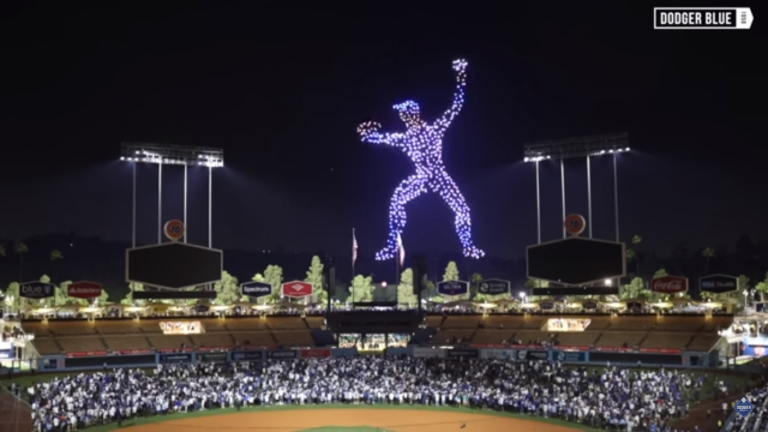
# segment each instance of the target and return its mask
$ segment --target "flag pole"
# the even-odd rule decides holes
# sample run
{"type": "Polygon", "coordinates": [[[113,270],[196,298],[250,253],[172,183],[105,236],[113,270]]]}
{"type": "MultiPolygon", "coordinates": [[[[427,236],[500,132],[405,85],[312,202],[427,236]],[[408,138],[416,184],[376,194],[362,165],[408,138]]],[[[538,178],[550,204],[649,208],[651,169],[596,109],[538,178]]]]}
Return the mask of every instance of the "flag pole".
{"type": "Polygon", "coordinates": [[[397,253],[395,257],[395,285],[399,285],[401,262],[401,257],[403,257],[404,246],[400,232],[398,232],[397,241],[397,253]]]}
{"type": "Polygon", "coordinates": [[[353,250],[351,270],[352,270],[351,280],[352,288],[352,302],[354,305],[355,299],[354,283],[355,275],[355,263],[357,251],[356,248],[357,248],[355,232],[355,228],[352,229],[353,250]]]}
{"type": "Polygon", "coordinates": [[[399,284],[399,279],[400,259],[400,253],[398,250],[398,254],[395,258],[395,285],[399,284]]]}

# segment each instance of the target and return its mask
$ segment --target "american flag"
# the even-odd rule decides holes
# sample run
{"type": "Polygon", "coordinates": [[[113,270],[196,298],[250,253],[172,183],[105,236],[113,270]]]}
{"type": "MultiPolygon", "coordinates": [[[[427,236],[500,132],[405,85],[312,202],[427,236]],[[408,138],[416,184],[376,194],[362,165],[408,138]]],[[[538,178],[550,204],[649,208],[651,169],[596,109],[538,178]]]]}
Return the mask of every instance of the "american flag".
{"type": "Polygon", "coordinates": [[[355,230],[353,227],[352,235],[353,239],[352,252],[352,265],[354,266],[356,262],[356,260],[358,256],[358,245],[355,234],[355,230]]]}
{"type": "Polygon", "coordinates": [[[404,264],[405,256],[406,255],[402,240],[402,239],[399,232],[398,231],[397,238],[397,246],[399,258],[399,264],[401,268],[404,264]]]}

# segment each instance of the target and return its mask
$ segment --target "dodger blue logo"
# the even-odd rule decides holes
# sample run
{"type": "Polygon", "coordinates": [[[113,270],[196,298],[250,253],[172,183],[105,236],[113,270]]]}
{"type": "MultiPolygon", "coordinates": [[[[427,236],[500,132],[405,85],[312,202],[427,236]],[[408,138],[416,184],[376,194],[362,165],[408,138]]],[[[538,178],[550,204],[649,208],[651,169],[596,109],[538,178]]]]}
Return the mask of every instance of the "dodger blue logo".
{"type": "Polygon", "coordinates": [[[734,407],[734,410],[740,415],[745,418],[754,408],[754,407],[746,397],[744,397],[738,401],[734,407]]]}

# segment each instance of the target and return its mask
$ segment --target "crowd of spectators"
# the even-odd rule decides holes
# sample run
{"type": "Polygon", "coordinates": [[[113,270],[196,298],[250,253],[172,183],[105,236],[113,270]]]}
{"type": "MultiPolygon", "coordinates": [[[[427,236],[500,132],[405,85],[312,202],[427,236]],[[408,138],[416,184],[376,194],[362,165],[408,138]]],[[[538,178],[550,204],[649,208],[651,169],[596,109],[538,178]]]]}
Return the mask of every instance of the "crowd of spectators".
{"type": "Polygon", "coordinates": [[[663,369],[653,371],[610,367],[602,370],[564,367],[560,362],[477,359],[433,359],[386,356],[361,356],[357,357],[315,358],[246,363],[159,366],[152,373],[130,368],[61,377],[35,384],[20,392],[29,399],[36,432],[59,432],[138,417],[223,408],[244,408],[256,406],[323,404],[375,404],[457,406],[504,411],[548,418],[556,418],[604,429],[662,432],[673,431],[672,422],[686,415],[690,407],[688,398],[701,390],[705,378],[663,369]]]}

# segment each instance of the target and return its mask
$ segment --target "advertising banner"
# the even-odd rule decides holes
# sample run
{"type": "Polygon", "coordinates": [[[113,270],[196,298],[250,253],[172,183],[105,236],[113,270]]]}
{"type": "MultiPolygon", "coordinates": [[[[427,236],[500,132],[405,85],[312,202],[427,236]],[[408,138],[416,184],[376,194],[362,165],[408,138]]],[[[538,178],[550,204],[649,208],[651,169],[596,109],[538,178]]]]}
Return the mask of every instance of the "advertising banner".
{"type": "Polygon", "coordinates": [[[163,364],[192,363],[192,354],[188,353],[180,353],[178,354],[161,354],[159,357],[159,362],[163,364]]]}
{"type": "Polygon", "coordinates": [[[480,354],[481,358],[492,359],[508,359],[512,360],[516,359],[516,351],[507,349],[483,349],[480,354]]]}
{"type": "Polygon", "coordinates": [[[87,281],[81,281],[70,284],[67,288],[67,296],[82,299],[91,299],[100,297],[102,293],[102,285],[98,283],[87,281]]]}
{"type": "Polygon", "coordinates": [[[269,359],[277,359],[275,360],[284,359],[293,359],[297,357],[297,350],[284,349],[286,350],[274,350],[266,351],[267,357],[269,359]]]}
{"type": "Polygon", "coordinates": [[[449,349],[445,351],[446,357],[451,358],[479,358],[479,350],[475,349],[449,349]]]}
{"type": "Polygon", "coordinates": [[[298,298],[303,298],[312,295],[313,291],[313,284],[305,282],[299,281],[290,281],[282,284],[282,295],[287,297],[298,298]]]}
{"type": "Polygon", "coordinates": [[[122,350],[118,352],[122,355],[131,355],[144,354],[148,354],[152,353],[152,350],[148,349],[135,349],[131,350],[122,350]]]}
{"type": "Polygon", "coordinates": [[[202,324],[198,321],[178,321],[176,322],[160,322],[159,326],[164,335],[177,335],[202,334],[202,324]]]}
{"type": "Polygon", "coordinates": [[[413,357],[420,358],[441,358],[445,357],[445,350],[437,348],[421,347],[413,347],[413,357]]]}
{"type": "Polygon", "coordinates": [[[42,364],[42,368],[45,370],[50,370],[65,369],[65,358],[44,358],[42,364]]]}
{"type": "Polygon", "coordinates": [[[104,350],[102,351],[98,351],[76,352],[70,352],[66,354],[68,358],[82,357],[97,356],[95,357],[102,356],[107,356],[108,352],[104,350]]]}
{"type": "Polygon", "coordinates": [[[478,287],[478,292],[484,294],[491,295],[495,295],[504,294],[510,292],[511,282],[507,280],[497,279],[488,279],[481,281],[478,287]]]}
{"type": "Polygon", "coordinates": [[[32,299],[40,299],[54,297],[55,285],[38,281],[33,281],[21,284],[19,293],[20,297],[32,299]]]}
{"type": "Polygon", "coordinates": [[[633,353],[611,352],[602,352],[592,351],[589,355],[590,362],[605,362],[607,361],[619,363],[628,363],[635,364],[639,361],[646,365],[682,365],[682,355],[653,354],[633,353]]]}
{"type": "Polygon", "coordinates": [[[438,283],[437,288],[438,293],[442,295],[446,295],[451,296],[468,294],[469,290],[469,283],[465,281],[444,281],[438,283]]]}
{"type": "Polygon", "coordinates": [[[346,357],[357,356],[358,352],[357,348],[352,347],[354,348],[333,348],[331,352],[331,356],[334,357],[346,357]]]}
{"type": "Polygon", "coordinates": [[[227,360],[227,352],[210,352],[208,353],[198,353],[196,357],[198,362],[213,363],[225,363],[227,360]]]}
{"type": "Polygon", "coordinates": [[[260,361],[264,359],[264,351],[259,350],[257,351],[248,351],[232,352],[232,361],[260,361]]]}
{"type": "Polygon", "coordinates": [[[308,349],[301,351],[301,358],[325,358],[331,356],[331,349],[308,349]]]}
{"type": "Polygon", "coordinates": [[[253,298],[258,298],[268,296],[272,294],[272,285],[268,283],[252,281],[240,285],[242,295],[247,296],[253,298]]]}
{"type": "Polygon", "coordinates": [[[717,293],[719,294],[733,292],[739,290],[738,281],[738,277],[720,274],[713,275],[702,277],[699,281],[700,291],[705,292],[717,293]]]}
{"type": "Polygon", "coordinates": [[[549,352],[545,351],[518,350],[516,354],[518,360],[548,360],[549,356],[549,352]]]}
{"type": "Polygon", "coordinates": [[[674,276],[666,276],[662,277],[654,278],[651,280],[650,291],[666,294],[671,294],[684,292],[688,290],[688,279],[684,277],[674,276]]]}
{"type": "Polygon", "coordinates": [[[390,356],[412,356],[413,351],[411,347],[388,347],[385,351],[385,355],[390,356]]]}
{"type": "Polygon", "coordinates": [[[577,352],[559,351],[554,354],[554,358],[558,361],[563,362],[586,362],[588,357],[587,352],[577,352]]]}

